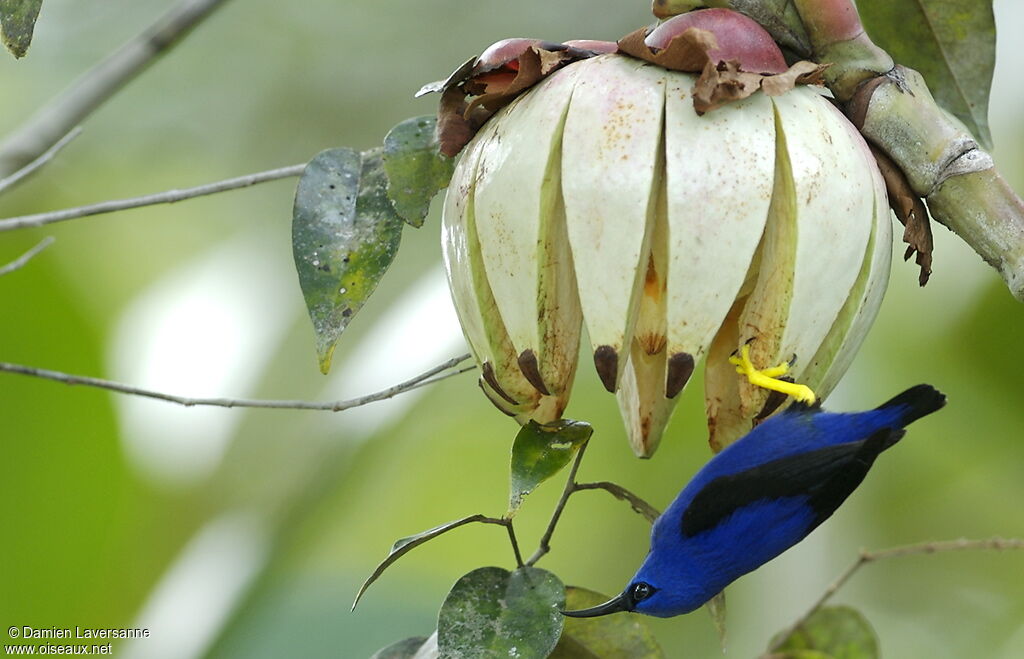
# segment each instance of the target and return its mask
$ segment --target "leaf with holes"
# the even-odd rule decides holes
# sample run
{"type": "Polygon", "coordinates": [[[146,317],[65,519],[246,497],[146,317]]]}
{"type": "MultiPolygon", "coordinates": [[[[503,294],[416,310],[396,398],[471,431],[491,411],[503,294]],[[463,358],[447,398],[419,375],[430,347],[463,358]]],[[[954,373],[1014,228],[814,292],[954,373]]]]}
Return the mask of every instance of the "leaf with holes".
{"type": "Polygon", "coordinates": [[[991,0],[858,0],[857,5],[866,29],[875,42],[890,53],[896,61],[921,72],[938,104],[962,121],[986,148],[991,148],[991,136],[988,123],[988,103],[995,61],[995,23],[991,0]]]}
{"type": "MultiPolygon", "coordinates": [[[[618,657],[641,657],[645,659],[663,659],[665,655],[643,617],[638,614],[621,614],[599,618],[568,618],[565,622],[563,633],[550,659],[584,659],[618,657]]],[[[566,590],[566,608],[570,610],[588,608],[604,602],[610,598],[596,592],[581,588],[569,586],[566,590]]]]}
{"type": "Polygon", "coordinates": [[[24,57],[29,47],[33,36],[34,28],[41,6],[42,0],[0,0],[0,31],[4,45],[17,58],[24,57]]]}
{"type": "Polygon", "coordinates": [[[455,164],[455,159],[440,154],[436,131],[436,118],[431,115],[407,119],[393,128],[384,139],[384,166],[388,179],[388,195],[397,213],[411,225],[418,228],[422,225],[429,210],[430,202],[438,191],[446,187],[451,179],[455,164]]]}
{"type": "Polygon", "coordinates": [[[438,645],[441,659],[485,659],[493,657],[547,657],[555,647],[562,632],[564,619],[560,611],[565,601],[565,588],[554,574],[537,568],[524,567],[512,572],[496,567],[486,567],[472,571],[458,580],[442,604],[438,619],[438,645]]]}
{"type": "Polygon", "coordinates": [[[293,213],[292,235],[293,257],[307,308],[313,324],[320,369],[325,375],[329,370],[336,343],[352,318],[363,306],[392,262],[398,249],[404,222],[395,212],[386,194],[386,178],[380,149],[360,153],[349,148],[336,148],[319,153],[307,166],[298,184],[293,213]]]}
{"type": "Polygon", "coordinates": [[[773,655],[781,658],[804,659],[876,659],[880,656],[877,635],[863,615],[850,606],[822,607],[817,611],[779,646],[773,655]]]}
{"type": "Polygon", "coordinates": [[[522,427],[516,437],[512,449],[510,498],[508,515],[514,514],[521,505],[523,498],[543,482],[553,476],[568,464],[592,435],[593,429],[589,424],[565,419],[544,425],[531,421],[522,427]]]}

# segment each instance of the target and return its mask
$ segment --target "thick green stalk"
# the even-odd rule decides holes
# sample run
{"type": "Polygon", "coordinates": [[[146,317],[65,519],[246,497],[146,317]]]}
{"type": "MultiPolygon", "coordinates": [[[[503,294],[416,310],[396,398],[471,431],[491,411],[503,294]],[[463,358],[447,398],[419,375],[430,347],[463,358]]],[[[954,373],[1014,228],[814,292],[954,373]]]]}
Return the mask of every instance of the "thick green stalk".
{"type": "Polygon", "coordinates": [[[866,137],[900,166],[915,193],[926,199],[932,216],[962,237],[981,257],[1000,272],[1014,296],[1024,302],[1024,204],[995,170],[991,156],[981,149],[965,127],[936,104],[922,76],[912,69],[893,65],[890,57],[870,41],[850,0],[793,0],[807,30],[816,62],[833,62],[827,81],[836,98],[845,103],[848,115],[866,137]]]}
{"type": "Polygon", "coordinates": [[[962,238],[983,258],[1000,272],[1014,296],[1024,302],[1024,204],[994,167],[984,170],[949,178],[927,197],[928,206],[932,214],[962,238]]]}
{"type": "Polygon", "coordinates": [[[826,83],[841,102],[849,102],[859,85],[892,69],[894,62],[886,52],[874,44],[865,32],[856,9],[849,0],[792,0],[807,32],[812,48],[812,58],[819,63],[829,62],[833,65],[825,72],[826,83]]]}

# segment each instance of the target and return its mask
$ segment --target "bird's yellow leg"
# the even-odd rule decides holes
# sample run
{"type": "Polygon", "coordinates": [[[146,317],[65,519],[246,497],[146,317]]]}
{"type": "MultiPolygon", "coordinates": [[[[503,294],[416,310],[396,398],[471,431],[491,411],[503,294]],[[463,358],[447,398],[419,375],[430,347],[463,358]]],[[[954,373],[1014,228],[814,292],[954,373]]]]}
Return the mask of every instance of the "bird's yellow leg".
{"type": "Polygon", "coordinates": [[[750,383],[756,386],[788,395],[801,402],[812,404],[816,401],[816,395],[808,386],[784,381],[778,379],[789,371],[790,363],[783,363],[778,366],[765,369],[757,369],[751,362],[749,352],[749,344],[744,344],[741,349],[740,354],[729,357],[729,362],[735,365],[738,374],[746,376],[750,383]]]}

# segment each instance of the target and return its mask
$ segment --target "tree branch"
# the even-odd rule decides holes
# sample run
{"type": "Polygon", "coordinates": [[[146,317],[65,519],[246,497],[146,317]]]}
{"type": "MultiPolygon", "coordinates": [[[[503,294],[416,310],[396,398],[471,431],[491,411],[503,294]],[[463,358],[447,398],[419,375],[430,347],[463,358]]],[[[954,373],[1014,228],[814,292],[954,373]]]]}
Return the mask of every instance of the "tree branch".
{"type": "Polygon", "coordinates": [[[550,541],[565,506],[569,498],[576,490],[575,478],[587,446],[588,441],[581,446],[572,465],[562,494],[553,512],[546,529],[540,541],[537,549],[526,563],[527,566],[533,566],[542,557],[550,551],[550,541]]]}
{"type": "Polygon", "coordinates": [[[196,398],[179,396],[140,388],[116,382],[84,376],[73,375],[15,364],[0,362],[0,372],[19,374],[51,380],[69,385],[79,385],[109,390],[119,393],[151,398],[190,407],[197,406],[209,406],[231,408],[290,409],[339,412],[389,398],[448,378],[474,369],[475,365],[444,373],[471,358],[468,353],[452,359],[406,381],[372,394],[353,399],[331,402],[316,402],[296,400],[265,400],[222,398],[196,398]]]}
{"type": "Polygon", "coordinates": [[[869,563],[887,559],[915,555],[942,553],[956,551],[979,550],[1017,550],[1024,549],[1024,539],[1015,539],[992,538],[976,540],[962,539],[947,541],[930,542],[908,545],[871,552],[862,551],[857,559],[831,584],[827,588],[814,604],[788,628],[777,636],[777,640],[769,647],[764,657],[770,656],[794,633],[802,627],[860,568],[869,563]]]}
{"type": "Polygon", "coordinates": [[[661,513],[643,499],[625,488],[611,482],[603,481],[599,482],[578,484],[574,487],[577,490],[600,489],[608,492],[619,499],[628,502],[634,511],[644,517],[648,522],[653,523],[661,513]]]}
{"type": "Polygon", "coordinates": [[[575,479],[586,448],[588,444],[584,443],[581,447],[570,470],[564,489],[535,552],[526,562],[526,566],[532,566],[551,550],[550,545],[551,538],[563,512],[569,498],[575,493],[582,490],[602,489],[608,492],[617,498],[628,502],[635,512],[645,517],[652,524],[660,514],[657,509],[638,496],[621,486],[607,481],[588,483],[577,483],[575,479]]]}
{"type": "Polygon", "coordinates": [[[61,94],[40,109],[0,145],[0,177],[8,175],[35,159],[145,69],[160,55],[174,46],[197,25],[223,4],[225,0],[181,0],[174,7],[150,26],[84,74],[61,94]]]}
{"type": "Polygon", "coordinates": [[[0,231],[5,231],[40,226],[83,217],[126,210],[151,205],[177,202],[193,198],[247,187],[262,183],[301,175],[305,168],[306,164],[298,164],[184,189],[176,189],[133,198],[107,201],[85,206],[2,219],[0,219],[0,231]]]}
{"type": "Polygon", "coordinates": [[[506,517],[507,518],[502,518],[507,531],[514,554],[517,566],[517,568],[521,568],[525,567],[518,542],[515,534],[513,524],[511,519],[506,517]]]}
{"type": "Polygon", "coordinates": [[[21,169],[7,177],[0,180],[0,193],[13,186],[31,175],[51,160],[66,146],[73,140],[81,134],[82,130],[81,126],[77,126],[69,132],[41,155],[30,163],[21,169]]]}
{"type": "Polygon", "coordinates": [[[13,261],[0,268],[0,276],[3,276],[22,268],[33,258],[56,240],[51,236],[45,238],[29,250],[13,261]]]}

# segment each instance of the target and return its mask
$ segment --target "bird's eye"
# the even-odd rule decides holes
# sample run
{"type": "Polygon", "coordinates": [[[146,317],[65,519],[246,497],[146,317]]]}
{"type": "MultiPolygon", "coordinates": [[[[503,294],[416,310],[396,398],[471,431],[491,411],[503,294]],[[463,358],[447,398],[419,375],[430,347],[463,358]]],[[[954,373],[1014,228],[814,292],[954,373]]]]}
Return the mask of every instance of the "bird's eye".
{"type": "Polygon", "coordinates": [[[636,602],[642,601],[655,593],[656,589],[650,585],[644,582],[638,582],[633,585],[630,592],[631,598],[636,602]]]}

